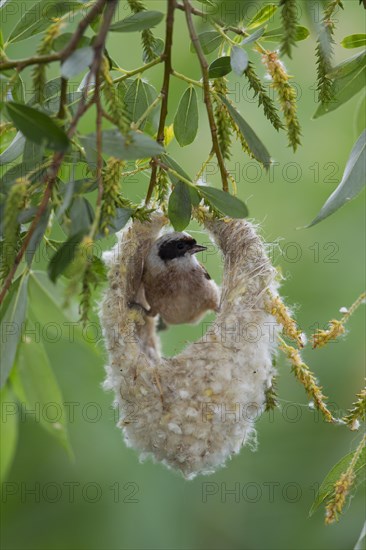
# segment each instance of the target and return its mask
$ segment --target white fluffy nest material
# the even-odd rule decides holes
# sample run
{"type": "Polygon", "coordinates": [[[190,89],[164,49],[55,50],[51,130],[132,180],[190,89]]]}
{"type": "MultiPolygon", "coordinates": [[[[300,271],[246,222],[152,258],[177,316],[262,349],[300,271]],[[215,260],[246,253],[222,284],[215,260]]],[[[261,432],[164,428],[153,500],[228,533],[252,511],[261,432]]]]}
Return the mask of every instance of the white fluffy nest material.
{"type": "Polygon", "coordinates": [[[223,253],[225,260],[220,311],[215,322],[205,336],[189,346],[178,356],[166,359],[160,356],[154,321],[127,305],[134,299],[140,283],[144,258],[152,243],[157,237],[167,220],[161,215],[156,215],[149,224],[136,222],[119,234],[119,243],[104,256],[109,268],[109,286],[102,302],[100,316],[109,358],[105,388],[114,390],[120,414],[119,425],[123,430],[126,443],[138,451],[142,460],[149,456],[180,472],[187,478],[213,472],[255,436],[254,423],[264,408],[266,389],[270,386],[273,375],[272,358],[275,349],[277,328],[276,321],[266,310],[267,288],[276,295],[275,271],[269,261],[263,244],[252,224],[243,220],[212,220],[207,216],[206,227],[223,253]]]}

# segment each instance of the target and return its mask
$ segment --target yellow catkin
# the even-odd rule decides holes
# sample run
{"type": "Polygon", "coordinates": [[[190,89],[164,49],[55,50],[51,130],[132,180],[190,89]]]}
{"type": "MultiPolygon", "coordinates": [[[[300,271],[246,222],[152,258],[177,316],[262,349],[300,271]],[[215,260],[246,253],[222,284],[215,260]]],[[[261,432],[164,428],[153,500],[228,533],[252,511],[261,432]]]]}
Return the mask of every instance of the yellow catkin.
{"type": "Polygon", "coordinates": [[[351,430],[356,431],[359,427],[359,423],[365,419],[366,411],[366,386],[361,392],[356,395],[357,399],[353,404],[352,408],[348,410],[348,414],[341,419],[349,426],[351,430]]]}
{"type": "Polygon", "coordinates": [[[317,330],[312,337],[313,348],[319,348],[325,346],[329,341],[334,340],[340,336],[345,333],[345,329],[344,325],[359,306],[361,304],[365,301],[366,294],[364,291],[346,312],[340,320],[336,320],[334,319],[330,321],[328,329],[322,330],[317,330]]]}
{"type": "Polygon", "coordinates": [[[284,304],[279,296],[273,296],[269,294],[270,300],[267,305],[268,305],[268,310],[275,318],[278,323],[283,327],[283,331],[286,336],[291,339],[295,341],[300,349],[304,347],[303,337],[301,332],[298,328],[295,320],[291,316],[288,309],[284,304]]]}
{"type": "Polygon", "coordinates": [[[322,392],[322,388],[317,383],[314,375],[303,361],[300,354],[300,351],[291,346],[287,345],[282,338],[279,338],[280,342],[280,349],[286,354],[292,365],[292,369],[295,376],[304,387],[307,394],[313,399],[314,405],[323,415],[327,422],[335,422],[336,420],[327,407],[325,401],[327,399],[322,392]]]}
{"type": "Polygon", "coordinates": [[[325,524],[331,524],[338,520],[339,516],[342,512],[348,495],[356,478],[355,471],[355,467],[366,442],[366,436],[364,436],[356,450],[346,471],[342,473],[340,477],[334,485],[333,495],[326,506],[325,524]]]}
{"type": "Polygon", "coordinates": [[[263,53],[262,59],[267,69],[272,81],[271,86],[276,90],[281,108],[283,112],[288,134],[289,144],[295,152],[300,143],[301,129],[297,116],[296,91],[294,87],[290,85],[290,78],[285,69],[284,64],[280,61],[277,51],[263,53]]]}

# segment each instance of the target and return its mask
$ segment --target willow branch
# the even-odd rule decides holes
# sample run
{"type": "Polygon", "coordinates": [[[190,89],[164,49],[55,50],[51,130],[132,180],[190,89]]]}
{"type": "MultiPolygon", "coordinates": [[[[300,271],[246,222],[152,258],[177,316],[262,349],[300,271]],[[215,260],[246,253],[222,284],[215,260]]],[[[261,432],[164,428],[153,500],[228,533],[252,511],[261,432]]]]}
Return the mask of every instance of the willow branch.
{"type": "MultiPolygon", "coordinates": [[[[73,119],[67,132],[68,139],[71,139],[75,133],[80,119],[89,108],[94,103],[95,95],[91,101],[87,104],[88,88],[93,76],[96,76],[99,72],[106,39],[111,21],[119,0],[100,0],[96,3],[100,6],[108,2],[107,8],[101,28],[93,47],[94,51],[94,56],[92,64],[78,109],[73,119]]],[[[0,295],[0,304],[2,303],[8,291],[15,274],[41,218],[47,207],[52,194],[53,187],[64,158],[66,152],[56,152],[53,157],[52,163],[45,176],[43,182],[47,185],[40,204],[26,236],[16,257],[13,266],[5,280],[0,295]]]]}
{"type": "MultiPolygon", "coordinates": [[[[157,136],[157,142],[162,145],[164,144],[165,124],[168,112],[168,103],[170,80],[172,72],[172,66],[171,55],[173,39],[174,16],[175,4],[176,4],[175,0],[168,0],[168,5],[166,22],[166,26],[165,49],[162,58],[164,61],[164,73],[162,90],[161,91],[162,101],[158,131],[157,136]]],[[[152,196],[153,190],[156,184],[157,170],[157,159],[156,157],[151,160],[152,170],[150,180],[150,182],[146,197],[145,204],[148,204],[152,196]]]]}
{"type": "Polygon", "coordinates": [[[20,71],[29,66],[37,64],[45,64],[56,61],[63,61],[69,57],[70,55],[76,48],[80,39],[84,34],[87,28],[102,11],[108,0],[97,0],[89,11],[79,23],[74,33],[69,42],[64,49],[59,52],[52,54],[40,56],[35,56],[25,59],[10,61],[11,60],[0,62],[0,71],[16,68],[19,72],[20,71]]]}
{"type": "Polygon", "coordinates": [[[192,20],[192,7],[189,0],[183,0],[184,4],[187,23],[190,36],[198,57],[200,63],[202,75],[204,94],[204,100],[206,107],[209,123],[212,139],[212,144],[218,163],[220,170],[223,190],[228,192],[228,179],[223,157],[220,148],[217,134],[217,130],[211,98],[208,71],[208,63],[204,54],[192,20]]]}
{"type": "MultiPolygon", "coordinates": [[[[247,34],[244,28],[236,27],[231,25],[227,25],[224,21],[218,18],[212,17],[208,14],[198,9],[191,5],[191,14],[195,15],[205,19],[207,21],[208,19],[223,28],[236,34],[246,36],[247,34]]],[[[186,11],[185,4],[177,1],[176,8],[182,11],[186,11]]]]}

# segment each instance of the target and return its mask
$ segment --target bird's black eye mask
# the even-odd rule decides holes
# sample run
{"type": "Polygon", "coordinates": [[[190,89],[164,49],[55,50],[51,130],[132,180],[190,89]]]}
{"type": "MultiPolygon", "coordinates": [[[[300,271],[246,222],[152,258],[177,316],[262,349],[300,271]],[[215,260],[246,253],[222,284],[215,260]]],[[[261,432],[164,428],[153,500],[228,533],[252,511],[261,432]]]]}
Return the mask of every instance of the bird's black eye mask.
{"type": "Polygon", "coordinates": [[[160,245],[158,253],[160,258],[164,261],[168,261],[185,255],[187,251],[191,249],[197,244],[196,240],[191,237],[187,237],[185,238],[181,238],[164,242],[160,245]]]}

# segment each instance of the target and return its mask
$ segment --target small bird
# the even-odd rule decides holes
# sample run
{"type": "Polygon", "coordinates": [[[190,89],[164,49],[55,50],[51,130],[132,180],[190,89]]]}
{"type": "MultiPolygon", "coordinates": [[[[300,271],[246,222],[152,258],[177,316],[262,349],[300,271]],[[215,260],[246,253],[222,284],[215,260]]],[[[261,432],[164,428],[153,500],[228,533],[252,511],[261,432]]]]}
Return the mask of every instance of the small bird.
{"type": "Polygon", "coordinates": [[[198,261],[195,254],[208,248],[200,245],[186,232],[171,232],[159,238],[153,245],[146,258],[142,278],[142,284],[146,301],[150,308],[146,314],[150,316],[155,316],[159,314],[164,323],[170,324],[193,323],[198,322],[201,317],[210,310],[218,311],[220,299],[219,289],[206,270],[198,261]]]}

